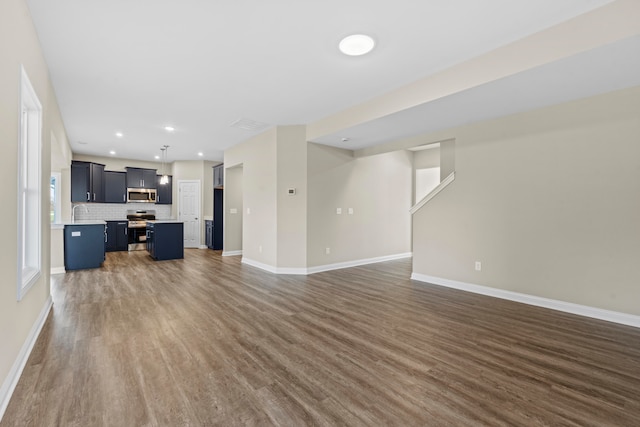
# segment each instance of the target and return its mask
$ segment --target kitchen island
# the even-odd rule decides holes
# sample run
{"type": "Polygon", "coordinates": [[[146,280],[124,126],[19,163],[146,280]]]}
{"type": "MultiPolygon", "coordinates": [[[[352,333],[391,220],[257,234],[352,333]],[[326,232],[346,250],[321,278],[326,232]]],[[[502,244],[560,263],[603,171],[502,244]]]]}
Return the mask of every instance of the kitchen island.
{"type": "Polygon", "coordinates": [[[96,220],[83,220],[64,224],[64,258],[65,270],[75,270],[93,268],[99,268],[105,259],[106,225],[106,221],[96,220]]]}
{"type": "Polygon", "coordinates": [[[179,259],[184,258],[184,225],[182,221],[170,220],[148,220],[146,226],[146,246],[150,256],[156,260],[160,260],[179,259]]]}

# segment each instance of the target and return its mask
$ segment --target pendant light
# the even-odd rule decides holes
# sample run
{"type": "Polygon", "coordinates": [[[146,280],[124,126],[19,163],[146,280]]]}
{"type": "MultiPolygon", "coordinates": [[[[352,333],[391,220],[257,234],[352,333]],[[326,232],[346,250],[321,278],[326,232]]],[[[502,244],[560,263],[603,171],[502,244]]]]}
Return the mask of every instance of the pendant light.
{"type": "Polygon", "coordinates": [[[167,174],[165,169],[165,165],[167,158],[167,151],[169,147],[168,145],[164,145],[161,149],[162,153],[162,176],[160,180],[160,185],[164,185],[168,184],[169,180],[169,178],[167,174]]]}

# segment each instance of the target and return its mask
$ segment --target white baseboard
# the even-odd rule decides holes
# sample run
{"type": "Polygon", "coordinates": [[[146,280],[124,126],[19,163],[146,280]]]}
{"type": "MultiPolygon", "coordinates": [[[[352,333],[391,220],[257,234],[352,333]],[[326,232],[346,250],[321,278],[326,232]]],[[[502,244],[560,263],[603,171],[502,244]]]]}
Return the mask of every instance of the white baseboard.
{"type": "Polygon", "coordinates": [[[51,296],[49,296],[36,321],[32,327],[20,351],[0,389],[0,419],[1,421],[17,384],[30,355],[53,304],[51,296]]]}
{"type": "Polygon", "coordinates": [[[241,261],[241,263],[249,265],[266,271],[272,273],[277,273],[277,268],[273,266],[256,261],[245,257],[243,257],[241,261]]]}
{"type": "Polygon", "coordinates": [[[435,277],[412,272],[411,279],[419,281],[475,293],[546,308],[578,315],[635,327],[640,329],[640,316],[613,311],[551,299],[505,290],[435,277]]]}
{"type": "Polygon", "coordinates": [[[208,249],[208,246],[206,245],[201,245],[200,244],[199,249],[208,249]]]}
{"type": "Polygon", "coordinates": [[[241,250],[237,250],[235,251],[223,251],[222,256],[235,256],[242,255],[243,251],[241,250]]]}
{"type": "Polygon", "coordinates": [[[66,271],[64,267],[52,267],[50,271],[51,276],[52,275],[57,274],[62,274],[66,273],[66,271]]]}
{"type": "Polygon", "coordinates": [[[412,251],[407,253],[403,253],[385,256],[343,262],[325,265],[318,266],[307,268],[307,274],[312,274],[321,272],[334,270],[353,267],[370,264],[401,259],[408,258],[412,257],[412,251]]]}
{"type": "Polygon", "coordinates": [[[375,263],[400,259],[412,257],[412,253],[403,253],[386,256],[364,259],[344,262],[307,268],[280,268],[269,265],[244,257],[242,259],[242,263],[276,274],[301,275],[306,275],[321,272],[352,267],[375,263]]]}

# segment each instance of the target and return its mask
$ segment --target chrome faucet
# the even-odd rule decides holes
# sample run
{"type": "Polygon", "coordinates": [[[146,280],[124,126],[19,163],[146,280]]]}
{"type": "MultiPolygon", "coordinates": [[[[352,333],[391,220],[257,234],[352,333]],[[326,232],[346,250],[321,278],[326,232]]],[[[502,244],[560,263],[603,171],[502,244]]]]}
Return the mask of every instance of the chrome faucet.
{"type": "Polygon", "coordinates": [[[78,204],[79,205],[74,205],[72,209],[72,217],[71,222],[74,223],[75,223],[75,210],[76,208],[81,206],[85,209],[85,213],[88,213],[89,211],[86,205],[78,204]]]}

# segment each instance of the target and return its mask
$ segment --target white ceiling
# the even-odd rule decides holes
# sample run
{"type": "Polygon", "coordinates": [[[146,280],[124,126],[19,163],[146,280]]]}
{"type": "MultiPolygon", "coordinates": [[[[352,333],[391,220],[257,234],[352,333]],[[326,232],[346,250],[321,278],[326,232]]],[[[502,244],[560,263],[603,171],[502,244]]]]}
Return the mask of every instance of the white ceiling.
{"type": "MultiPolygon", "coordinates": [[[[73,152],[107,157],[112,149],[117,157],[152,161],[164,144],[170,145],[168,160],[222,160],[224,150],[258,133],[229,126],[241,117],[271,125],[308,124],[351,107],[608,3],[610,0],[394,0],[274,0],[270,1],[246,0],[109,0],[27,0],[45,54],[73,152]],[[375,51],[363,57],[347,57],[336,50],[340,38],[358,31],[372,35],[378,41],[375,51]],[[170,135],[162,128],[170,124],[177,129],[170,135]],[[119,131],[125,133],[121,140],[114,135],[119,131]]],[[[358,133],[358,148],[425,131],[422,115],[409,111],[397,124],[392,116],[348,131],[358,133]],[[373,138],[382,128],[386,128],[384,138],[373,138]]],[[[520,85],[545,76],[556,75],[580,65],[579,61],[600,61],[605,50],[591,57],[555,64],[558,68],[542,69],[540,75],[524,75],[522,81],[509,81],[501,90],[512,91],[510,84],[520,85]]],[[[551,90],[549,98],[537,96],[535,102],[544,103],[555,99],[551,90]]],[[[499,102],[497,114],[514,112],[499,102]]],[[[453,109],[458,121],[474,119],[472,111],[467,119],[453,109]]],[[[465,92],[482,96],[482,86],[465,92]]],[[[436,103],[427,108],[438,111],[436,103]]]]}

